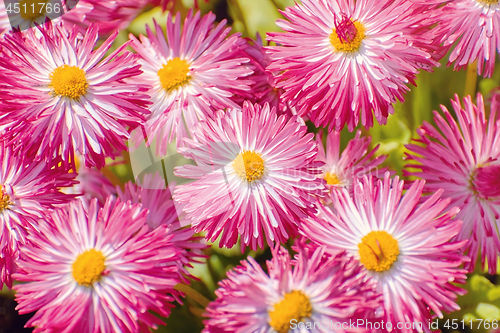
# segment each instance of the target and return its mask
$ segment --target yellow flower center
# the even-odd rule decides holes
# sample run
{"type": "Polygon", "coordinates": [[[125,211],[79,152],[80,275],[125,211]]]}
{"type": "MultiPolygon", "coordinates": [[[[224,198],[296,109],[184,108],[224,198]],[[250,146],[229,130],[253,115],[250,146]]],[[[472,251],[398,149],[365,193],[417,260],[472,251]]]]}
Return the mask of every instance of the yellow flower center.
{"type": "Polygon", "coordinates": [[[362,242],[358,244],[361,263],[369,270],[380,272],[388,270],[396,260],[399,253],[398,242],[390,235],[384,231],[372,231],[362,239],[362,242]]]}
{"type": "Polygon", "coordinates": [[[284,295],[284,299],[280,302],[274,305],[274,310],[270,311],[269,314],[270,319],[269,324],[273,328],[279,333],[287,333],[290,328],[290,321],[294,319],[299,322],[312,315],[312,307],[308,297],[300,291],[293,291],[284,295]]]}
{"type": "Polygon", "coordinates": [[[10,196],[4,193],[3,189],[0,186],[0,212],[2,212],[6,209],[7,209],[10,204],[10,196]]]}
{"type": "Polygon", "coordinates": [[[478,0],[478,2],[488,5],[494,5],[498,4],[499,0],[478,0]]]}
{"type": "Polygon", "coordinates": [[[168,92],[176,89],[188,83],[191,78],[188,74],[190,70],[188,62],[177,57],[168,61],[157,73],[160,79],[160,81],[164,89],[168,92]]]}
{"type": "Polygon", "coordinates": [[[324,177],[328,185],[338,185],[341,183],[339,179],[335,173],[326,173],[324,177]]]}
{"type": "Polygon", "coordinates": [[[94,282],[98,281],[102,275],[105,269],[105,264],[104,266],[105,258],[101,252],[94,249],[91,249],[79,255],[75,262],[74,262],[72,266],[74,279],[80,284],[88,287],[92,286],[94,282]]]}
{"type": "Polygon", "coordinates": [[[340,51],[349,53],[358,51],[361,45],[362,40],[365,38],[365,29],[362,23],[358,21],[352,21],[351,18],[343,21],[334,29],[330,35],[330,42],[334,47],[336,51],[340,51]]]}
{"type": "Polygon", "coordinates": [[[28,21],[34,21],[38,18],[46,15],[45,6],[48,0],[23,0],[19,1],[19,13],[22,18],[28,21]]]}
{"type": "Polygon", "coordinates": [[[252,151],[245,151],[237,156],[232,165],[236,173],[240,178],[249,182],[260,179],[264,173],[264,161],[259,153],[256,153],[252,151]]]}
{"type": "Polygon", "coordinates": [[[64,65],[55,69],[50,75],[51,82],[49,86],[52,88],[55,95],[68,97],[76,100],[86,93],[89,84],[86,79],[85,72],[81,69],[75,66],[64,65]]]}

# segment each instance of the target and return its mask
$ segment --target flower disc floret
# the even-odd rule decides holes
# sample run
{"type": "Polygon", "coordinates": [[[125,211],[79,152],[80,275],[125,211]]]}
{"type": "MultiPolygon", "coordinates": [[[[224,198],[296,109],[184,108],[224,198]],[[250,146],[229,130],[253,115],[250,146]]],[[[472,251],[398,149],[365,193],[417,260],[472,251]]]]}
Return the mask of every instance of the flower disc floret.
{"type": "Polygon", "coordinates": [[[51,82],[49,86],[52,88],[55,95],[68,97],[77,100],[86,93],[89,85],[86,79],[85,73],[82,69],[75,66],[65,65],[58,67],[50,74],[50,78],[51,82]]]}
{"type": "Polygon", "coordinates": [[[245,151],[237,156],[232,165],[236,173],[242,180],[246,180],[248,182],[252,182],[261,178],[264,174],[265,169],[264,165],[264,161],[259,153],[252,151],[245,151]]]}
{"type": "Polygon", "coordinates": [[[304,319],[311,316],[312,312],[312,307],[309,299],[303,292],[296,290],[284,294],[284,299],[278,303],[275,304],[273,310],[269,311],[270,322],[269,323],[271,327],[275,329],[279,333],[285,333],[289,332],[291,320],[295,319],[298,323],[304,319]]]}
{"type": "Polygon", "coordinates": [[[99,281],[102,275],[105,270],[105,258],[101,252],[94,249],[91,249],[79,255],[75,261],[72,266],[72,274],[75,280],[78,284],[83,285],[88,287],[93,285],[93,283],[99,281]]]}
{"type": "Polygon", "coordinates": [[[158,71],[158,75],[162,86],[166,91],[171,91],[176,89],[185,85],[189,82],[190,78],[188,74],[190,70],[188,62],[177,57],[170,60],[158,71]]]}
{"type": "Polygon", "coordinates": [[[399,253],[398,243],[391,235],[384,231],[372,231],[362,239],[362,242],[358,244],[360,258],[360,262],[369,270],[380,272],[388,270],[396,260],[399,253]]]}
{"type": "Polygon", "coordinates": [[[330,35],[330,43],[334,46],[335,50],[348,53],[358,51],[365,36],[365,29],[362,23],[358,21],[354,21],[346,17],[341,23],[336,26],[330,35]]]}

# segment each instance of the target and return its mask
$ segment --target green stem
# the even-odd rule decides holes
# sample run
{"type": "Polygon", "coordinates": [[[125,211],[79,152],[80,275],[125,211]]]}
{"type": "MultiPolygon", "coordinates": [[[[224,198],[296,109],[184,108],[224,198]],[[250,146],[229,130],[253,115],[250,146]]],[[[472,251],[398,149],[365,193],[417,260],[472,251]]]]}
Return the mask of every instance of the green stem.
{"type": "Polygon", "coordinates": [[[174,286],[175,291],[176,290],[182,292],[191,298],[205,308],[210,302],[211,301],[194,289],[185,284],[180,283],[174,286]]]}
{"type": "Polygon", "coordinates": [[[473,61],[475,62],[469,64],[467,68],[466,77],[465,87],[463,96],[471,95],[472,98],[474,98],[476,92],[477,76],[477,61],[473,61]]]}

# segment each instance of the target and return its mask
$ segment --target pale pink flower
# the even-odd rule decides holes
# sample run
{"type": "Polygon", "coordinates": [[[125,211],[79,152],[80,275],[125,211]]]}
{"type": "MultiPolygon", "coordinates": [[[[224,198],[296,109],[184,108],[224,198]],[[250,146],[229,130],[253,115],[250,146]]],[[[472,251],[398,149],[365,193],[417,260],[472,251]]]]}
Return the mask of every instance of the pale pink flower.
{"type": "Polygon", "coordinates": [[[460,210],[456,207],[448,208],[451,199],[440,199],[443,190],[439,190],[419,205],[425,181],[416,180],[403,195],[404,183],[396,176],[393,180],[387,172],[383,180],[365,175],[361,181],[356,179],[354,184],[355,188],[353,198],[346,189],[333,192],[333,203],[336,213],[322,205],[321,212],[315,219],[307,219],[302,225],[304,235],[320,245],[324,245],[331,251],[345,251],[357,259],[366,269],[367,275],[377,286],[377,291],[383,295],[385,313],[383,319],[387,327],[389,322],[395,332],[431,332],[428,323],[432,317],[431,310],[438,318],[443,318],[443,311],[451,312],[461,309],[455,302],[457,296],[466,292],[455,284],[465,282],[466,270],[458,268],[469,259],[460,253],[466,241],[449,241],[460,232],[462,221],[451,220],[460,210]],[[410,323],[410,327],[406,326],[397,327],[398,323],[410,323]]]}
{"type": "Polygon", "coordinates": [[[184,139],[188,147],[180,151],[185,157],[193,159],[197,165],[187,165],[174,169],[177,176],[197,180],[188,184],[178,185],[174,192],[174,201],[185,205],[183,209],[196,232],[206,231],[206,238],[213,242],[221,235],[220,246],[231,248],[241,234],[241,249],[249,246],[253,249],[264,246],[264,237],[269,245],[275,241],[282,243],[292,236],[297,235],[297,226],[303,218],[315,213],[316,196],[323,196],[326,191],[323,180],[318,177],[322,163],[315,161],[318,149],[311,133],[307,133],[307,127],[300,122],[296,116],[288,120],[285,115],[278,117],[274,109],[270,109],[268,103],[263,107],[246,102],[243,107],[243,111],[231,109],[217,112],[215,117],[199,124],[194,133],[194,140],[184,139]]]}
{"type": "Polygon", "coordinates": [[[157,151],[164,155],[168,144],[176,137],[177,145],[181,145],[183,138],[190,137],[192,128],[200,121],[212,116],[215,110],[239,106],[231,98],[235,90],[249,90],[249,81],[241,79],[253,72],[240,64],[248,62],[248,58],[238,58],[233,56],[237,51],[237,46],[245,42],[236,34],[229,35],[230,30],[224,20],[215,26],[215,16],[212,12],[201,17],[199,11],[195,14],[190,10],[181,29],[181,15],[177,13],[174,24],[170,13],[167,20],[166,35],[159,25],[155,23],[155,34],[148,28],[147,37],[140,35],[140,42],[131,34],[132,46],[142,58],[141,62],[144,73],[137,80],[153,87],[149,92],[153,104],[150,108],[152,113],[145,127],[149,142],[156,142],[157,151]]]}

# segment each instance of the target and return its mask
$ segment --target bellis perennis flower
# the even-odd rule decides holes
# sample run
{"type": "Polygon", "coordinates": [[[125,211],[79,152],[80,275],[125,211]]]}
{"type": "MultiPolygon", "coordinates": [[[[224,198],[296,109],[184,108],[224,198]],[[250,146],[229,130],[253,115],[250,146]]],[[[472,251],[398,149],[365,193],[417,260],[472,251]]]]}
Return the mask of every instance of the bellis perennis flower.
{"type": "Polygon", "coordinates": [[[178,283],[178,252],[171,242],[171,236],[166,236],[166,225],[150,231],[145,222],[147,211],[142,209],[140,205],[133,205],[109,198],[100,210],[96,200],[92,201],[88,210],[80,200],[74,201],[64,208],[54,211],[49,220],[50,224],[41,226],[39,234],[30,235],[31,244],[23,248],[25,254],[19,264],[19,272],[15,275],[15,279],[26,283],[15,285],[19,313],[36,312],[26,325],[35,327],[34,332],[100,332],[104,333],[127,332],[146,332],[164,323],[149,311],[153,311],[165,317],[169,315],[172,298],[165,293],[173,291],[173,286],[178,283]]]}
{"type": "Polygon", "coordinates": [[[141,73],[136,55],[126,51],[122,52],[124,45],[105,58],[104,54],[109,50],[116,34],[107,39],[100,47],[94,50],[98,36],[96,26],[89,28],[83,39],[79,39],[77,27],[68,32],[61,24],[53,25],[49,22],[38,29],[30,29],[21,33],[7,35],[0,45],[10,51],[0,58],[0,88],[3,92],[0,97],[0,103],[4,104],[1,121],[12,140],[20,140],[33,147],[37,158],[43,158],[47,161],[59,155],[67,162],[73,160],[72,155],[75,150],[83,157],[85,165],[103,167],[105,156],[114,156],[119,151],[127,149],[124,140],[129,138],[128,127],[134,127],[142,123],[148,111],[145,107],[147,98],[143,93],[146,87],[136,82],[132,83],[127,80],[135,77],[141,73]]]}
{"type": "Polygon", "coordinates": [[[205,333],[217,332],[253,332],[266,333],[275,332],[282,333],[295,332],[349,332],[336,324],[353,321],[359,318],[367,319],[373,315],[374,311],[380,304],[373,285],[365,280],[359,266],[354,259],[346,257],[343,253],[332,256],[325,254],[324,248],[307,251],[305,244],[301,244],[293,249],[298,251],[297,259],[291,262],[289,253],[282,247],[273,250],[273,259],[267,262],[268,274],[264,272],[260,265],[251,257],[227,274],[228,278],[220,282],[220,288],[216,291],[217,299],[208,306],[205,333]]]}
{"type": "Polygon", "coordinates": [[[450,240],[459,233],[462,223],[451,219],[459,210],[456,206],[447,211],[450,199],[440,199],[443,190],[438,191],[419,205],[425,181],[415,181],[403,196],[404,182],[397,177],[390,179],[390,174],[386,173],[384,180],[377,180],[373,177],[364,176],[362,181],[356,180],[353,199],[346,189],[333,192],[333,203],[336,213],[323,206],[317,218],[306,221],[302,224],[304,234],[318,244],[327,246],[330,251],[345,251],[356,258],[366,269],[368,278],[376,283],[378,292],[383,295],[385,314],[383,320],[397,332],[431,332],[428,323],[431,318],[431,311],[441,319],[443,310],[449,312],[461,309],[455,302],[456,294],[462,294],[466,292],[450,282],[465,283],[466,271],[457,267],[469,259],[460,253],[465,241],[456,242],[450,240]],[[397,323],[411,323],[410,327],[398,327],[397,323]]]}
{"type": "Polygon", "coordinates": [[[387,167],[379,169],[379,165],[384,162],[386,156],[382,155],[370,160],[372,156],[377,152],[378,145],[368,153],[368,148],[372,138],[361,138],[361,131],[357,132],[355,137],[350,141],[344,151],[340,152],[340,132],[334,131],[327,135],[326,144],[326,149],[324,149],[322,141],[322,133],[318,133],[316,137],[319,147],[318,160],[324,162],[323,171],[323,177],[327,183],[327,186],[332,189],[346,187],[352,195],[353,189],[353,183],[355,178],[361,179],[363,175],[368,174],[382,177],[387,170],[387,167]]]}
{"type": "Polygon", "coordinates": [[[297,233],[297,226],[301,220],[316,211],[313,204],[317,195],[322,196],[325,192],[324,182],[319,177],[321,162],[315,162],[317,147],[312,135],[296,116],[287,121],[286,116],[277,117],[275,109],[270,109],[268,104],[262,107],[256,104],[245,103],[242,111],[232,109],[225,112],[221,111],[217,112],[214,119],[209,119],[199,124],[194,134],[194,140],[185,139],[188,148],[181,150],[183,155],[194,160],[198,165],[186,165],[175,169],[176,176],[197,180],[191,183],[180,185],[175,189],[174,200],[185,205],[183,208],[196,231],[207,231],[206,237],[214,242],[221,235],[220,246],[232,247],[240,234],[242,248],[249,245],[253,249],[263,246],[264,236],[271,245],[274,241],[283,242],[297,233]]]}
{"type": "Polygon", "coordinates": [[[398,99],[402,102],[404,93],[408,90],[407,83],[413,83],[420,68],[428,69],[439,64],[431,58],[428,47],[433,41],[429,28],[432,23],[425,19],[426,13],[422,13],[422,7],[406,0],[305,0],[300,3],[288,8],[282,13],[289,21],[278,20],[277,24],[286,32],[282,33],[268,33],[270,40],[280,45],[269,49],[272,61],[267,70],[282,71],[277,77],[277,87],[285,90],[282,99],[296,107],[298,115],[308,115],[316,126],[339,130],[346,124],[351,132],[359,122],[368,128],[373,125],[372,111],[379,123],[385,124],[388,116],[394,112],[393,104],[398,99]]]}
{"type": "Polygon", "coordinates": [[[473,270],[479,253],[484,267],[486,261],[491,274],[497,273],[498,253],[500,249],[500,236],[499,232],[500,220],[500,122],[497,115],[498,105],[494,98],[489,119],[486,118],[483,97],[478,93],[476,107],[469,96],[463,99],[463,108],[457,95],[452,103],[458,122],[453,117],[451,113],[443,106],[444,117],[436,111],[434,120],[439,130],[426,122],[417,132],[420,134],[419,145],[408,145],[408,149],[413,152],[408,158],[417,162],[407,165],[415,171],[406,171],[406,174],[420,177],[426,180],[425,192],[433,193],[439,189],[444,189],[443,195],[449,198],[453,204],[462,207],[457,217],[464,223],[456,239],[461,240],[469,239],[466,250],[471,259],[468,269],[473,270]]]}
{"type": "Polygon", "coordinates": [[[233,93],[229,91],[249,90],[249,82],[240,78],[253,73],[249,68],[240,65],[249,59],[234,57],[238,45],[244,43],[237,33],[228,37],[230,29],[225,27],[225,20],[215,25],[215,14],[209,13],[200,18],[200,13],[193,14],[190,10],[181,29],[181,15],[177,13],[174,24],[169,13],[167,20],[166,35],[159,25],[155,23],[155,34],[147,27],[147,37],[140,35],[140,43],[135,36],[130,35],[132,41],[131,45],[142,58],[141,62],[144,73],[139,77],[139,81],[153,86],[150,92],[152,104],[151,109],[152,113],[146,125],[146,130],[149,141],[156,140],[157,152],[165,155],[167,144],[175,138],[179,147],[182,143],[182,138],[188,137],[197,122],[213,114],[214,110],[223,109],[228,107],[239,108],[231,99],[233,93]]]}
{"type": "Polygon", "coordinates": [[[33,157],[22,150],[15,152],[10,148],[0,143],[0,203],[0,287],[5,283],[11,288],[12,284],[11,274],[15,272],[15,265],[20,256],[20,246],[28,242],[28,234],[38,232],[40,223],[47,212],[56,205],[66,203],[74,197],[60,192],[60,188],[73,185],[75,174],[68,173],[65,168],[59,167],[57,159],[48,164],[41,161],[33,162],[33,157]]]}
{"type": "Polygon", "coordinates": [[[440,18],[443,34],[442,40],[445,46],[451,47],[456,44],[450,55],[448,64],[454,63],[454,69],[460,69],[477,60],[477,72],[489,78],[493,73],[497,53],[500,52],[500,5],[498,0],[454,0],[449,2],[441,9],[440,18]]]}

